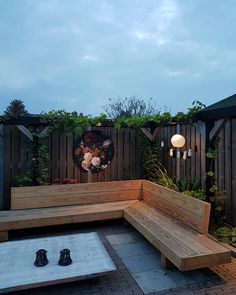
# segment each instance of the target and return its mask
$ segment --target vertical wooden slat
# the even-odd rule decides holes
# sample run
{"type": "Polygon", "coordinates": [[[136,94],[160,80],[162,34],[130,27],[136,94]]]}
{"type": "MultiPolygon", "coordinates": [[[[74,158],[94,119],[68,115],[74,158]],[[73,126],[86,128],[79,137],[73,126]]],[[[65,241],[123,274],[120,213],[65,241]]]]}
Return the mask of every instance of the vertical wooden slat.
{"type": "Polygon", "coordinates": [[[24,175],[27,171],[29,169],[27,169],[29,164],[28,161],[28,151],[30,143],[28,138],[21,132],[19,133],[20,139],[20,148],[19,161],[20,175],[24,175]]]}
{"type": "Polygon", "coordinates": [[[12,185],[12,162],[11,164],[12,158],[12,126],[8,125],[4,125],[4,147],[3,145],[4,151],[4,157],[3,159],[4,163],[3,167],[4,173],[4,188],[3,190],[4,196],[3,208],[5,209],[9,209],[10,207],[10,189],[12,185]]]}
{"type": "Polygon", "coordinates": [[[136,151],[135,138],[135,134],[133,129],[129,129],[130,135],[129,152],[129,164],[130,172],[129,179],[135,179],[135,161],[136,161],[135,157],[136,151]]]}
{"type": "Polygon", "coordinates": [[[67,135],[66,145],[67,161],[67,177],[70,178],[74,178],[73,171],[74,173],[74,169],[73,154],[73,134],[68,134],[70,135],[67,135]]]}
{"type": "Polygon", "coordinates": [[[135,130],[135,147],[136,145],[135,152],[135,162],[133,164],[135,168],[135,178],[137,179],[141,179],[142,177],[142,145],[143,139],[142,139],[135,130]]]}
{"type": "Polygon", "coordinates": [[[186,135],[186,125],[181,125],[180,128],[180,133],[183,137],[184,135],[185,141],[186,141],[184,146],[181,149],[180,167],[180,179],[185,179],[186,177],[186,164],[187,160],[183,160],[183,156],[184,152],[186,149],[187,142],[186,135]]]}
{"type": "Polygon", "coordinates": [[[59,137],[59,133],[60,132],[56,131],[52,134],[52,146],[51,150],[52,168],[51,166],[52,181],[53,181],[60,178],[59,163],[59,152],[60,146],[59,137]]]}
{"type": "Polygon", "coordinates": [[[124,175],[124,179],[129,179],[130,177],[129,169],[130,163],[129,153],[130,145],[129,132],[129,128],[124,128],[124,140],[123,144],[124,152],[123,159],[124,175]]]}
{"type": "Polygon", "coordinates": [[[0,124],[0,209],[3,208],[3,204],[4,200],[3,198],[4,194],[3,189],[4,191],[4,171],[3,173],[4,159],[3,161],[4,157],[4,125],[2,124],[0,124]]]}
{"type": "Polygon", "coordinates": [[[16,185],[15,181],[15,177],[19,175],[20,173],[20,167],[19,169],[20,163],[20,131],[16,128],[18,127],[13,126],[12,131],[12,181],[13,185],[16,185]]]}
{"type": "MultiPolygon", "coordinates": [[[[177,172],[177,157],[173,158],[171,158],[171,172],[172,178],[175,178],[176,180],[177,172]]],[[[177,125],[173,125],[172,127],[171,125],[170,132],[170,138],[167,140],[171,141],[171,137],[177,133],[176,126],[177,125]]]]}
{"type": "Polygon", "coordinates": [[[195,147],[196,141],[195,143],[196,133],[196,127],[193,125],[191,128],[191,148],[192,152],[191,163],[191,180],[195,180],[196,176],[196,156],[195,147]]]}
{"type": "Polygon", "coordinates": [[[232,202],[232,222],[235,226],[236,224],[236,197],[235,199],[236,193],[236,119],[232,119],[232,197],[233,195],[232,202]]]}
{"type": "Polygon", "coordinates": [[[59,135],[59,144],[60,142],[59,151],[59,160],[60,178],[62,182],[66,177],[66,155],[67,157],[66,148],[66,135],[65,131],[61,131],[59,135]]]}
{"type": "Polygon", "coordinates": [[[111,140],[113,141],[114,147],[114,155],[112,163],[110,164],[111,168],[111,173],[110,180],[116,180],[118,179],[117,174],[118,170],[117,168],[118,164],[117,157],[118,156],[117,149],[117,129],[113,128],[111,128],[111,140]]]}
{"type": "MultiPolygon", "coordinates": [[[[186,149],[188,153],[189,149],[191,149],[191,125],[187,125],[186,140],[186,149]]],[[[187,158],[186,163],[186,177],[188,180],[189,182],[191,179],[191,158],[187,158]]]]}
{"type": "Polygon", "coordinates": [[[224,193],[225,187],[224,187],[225,169],[225,164],[224,160],[225,154],[224,145],[225,147],[224,140],[224,130],[223,128],[218,136],[219,140],[218,153],[218,181],[217,179],[219,190],[223,193],[224,193]]]}
{"type": "Polygon", "coordinates": [[[195,149],[196,163],[195,161],[196,165],[196,172],[195,176],[196,180],[199,179],[200,179],[201,173],[201,147],[200,149],[201,143],[200,134],[199,130],[195,124],[195,133],[196,131],[195,140],[196,140],[195,143],[195,149]]]}
{"type": "Polygon", "coordinates": [[[205,124],[201,126],[201,151],[200,149],[201,155],[201,185],[203,190],[207,189],[206,188],[206,155],[206,128],[205,124]]]}
{"type": "Polygon", "coordinates": [[[228,120],[228,121],[225,126],[225,176],[225,186],[226,204],[225,208],[226,214],[226,218],[227,222],[231,223],[233,214],[232,213],[232,202],[235,202],[233,198],[232,197],[232,156],[231,152],[232,144],[232,140],[231,142],[232,137],[231,120],[228,120]]]}
{"type": "MultiPolygon", "coordinates": [[[[105,169],[104,174],[105,176],[104,181],[110,181],[111,179],[111,165],[110,165],[105,169]]],[[[105,127],[105,132],[109,137],[110,139],[111,137],[111,127],[105,127]]]]}
{"type": "Polygon", "coordinates": [[[123,167],[124,163],[124,128],[120,128],[118,131],[118,144],[117,148],[118,156],[118,180],[122,180],[124,176],[124,171],[123,167]]]}

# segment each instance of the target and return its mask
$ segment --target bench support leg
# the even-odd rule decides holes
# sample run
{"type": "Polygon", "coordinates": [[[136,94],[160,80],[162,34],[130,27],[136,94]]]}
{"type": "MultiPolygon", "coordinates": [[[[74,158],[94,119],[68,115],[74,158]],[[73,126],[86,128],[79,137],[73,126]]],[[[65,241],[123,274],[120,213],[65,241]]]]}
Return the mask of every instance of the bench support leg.
{"type": "Polygon", "coordinates": [[[0,241],[7,241],[8,239],[8,231],[0,231],[0,241]]]}
{"type": "Polygon", "coordinates": [[[162,253],[161,256],[161,265],[163,269],[170,269],[174,267],[174,266],[171,261],[166,258],[162,253]]]}
{"type": "Polygon", "coordinates": [[[129,222],[124,219],[123,220],[123,224],[125,227],[129,227],[130,226],[129,222]]]}

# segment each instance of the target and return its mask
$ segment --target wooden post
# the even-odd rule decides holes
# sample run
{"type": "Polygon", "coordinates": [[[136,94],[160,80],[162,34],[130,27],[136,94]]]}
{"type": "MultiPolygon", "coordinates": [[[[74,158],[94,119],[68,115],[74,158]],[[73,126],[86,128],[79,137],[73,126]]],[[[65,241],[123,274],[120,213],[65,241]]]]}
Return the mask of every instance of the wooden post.
{"type": "Polygon", "coordinates": [[[3,185],[4,178],[3,167],[4,151],[4,139],[3,124],[0,124],[0,210],[3,206],[3,185]]]}
{"type": "Polygon", "coordinates": [[[170,269],[174,267],[174,266],[171,261],[166,258],[162,253],[161,256],[161,267],[164,269],[170,269]]]}
{"type": "MultiPolygon", "coordinates": [[[[179,181],[180,179],[180,165],[181,155],[179,158],[178,155],[180,152],[180,148],[176,148],[176,180],[179,181]]],[[[178,123],[176,126],[176,134],[180,134],[180,126],[178,123]]]]}

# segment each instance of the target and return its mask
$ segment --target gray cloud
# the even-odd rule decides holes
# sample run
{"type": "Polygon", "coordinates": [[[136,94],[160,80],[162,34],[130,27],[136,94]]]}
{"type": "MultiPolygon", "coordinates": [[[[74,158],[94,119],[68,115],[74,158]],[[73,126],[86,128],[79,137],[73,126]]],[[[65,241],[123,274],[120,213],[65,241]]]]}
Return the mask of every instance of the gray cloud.
{"type": "Polygon", "coordinates": [[[147,99],[151,97],[155,98],[160,106],[168,105],[174,112],[186,109],[195,98],[199,99],[208,104],[235,92],[236,56],[236,46],[234,21],[236,16],[236,7],[233,0],[222,3],[218,1],[176,0],[118,0],[79,0],[62,1],[56,0],[8,0],[0,0],[0,110],[5,108],[12,98],[22,98],[31,113],[38,113],[52,109],[76,110],[83,113],[98,114],[102,111],[102,107],[110,97],[137,95],[147,99]]]}

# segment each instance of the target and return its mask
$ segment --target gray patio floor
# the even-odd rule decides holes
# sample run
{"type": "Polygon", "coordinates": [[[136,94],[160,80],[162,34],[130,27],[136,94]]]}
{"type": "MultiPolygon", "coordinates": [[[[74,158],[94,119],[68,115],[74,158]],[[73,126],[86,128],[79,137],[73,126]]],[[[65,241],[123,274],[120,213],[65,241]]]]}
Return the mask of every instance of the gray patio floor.
{"type": "Polygon", "coordinates": [[[65,226],[61,226],[49,228],[34,229],[33,231],[25,230],[13,232],[10,236],[10,240],[19,239],[34,238],[49,236],[53,236],[94,231],[98,233],[105,246],[116,265],[118,270],[114,274],[98,278],[95,282],[89,280],[46,287],[9,293],[11,295],[47,295],[51,294],[64,295],[129,295],[158,294],[167,295],[182,294],[186,295],[225,294],[230,295],[236,294],[236,259],[230,264],[220,266],[209,269],[188,272],[184,273],[174,269],[166,271],[160,268],[160,253],[148,242],[131,226],[124,226],[122,221],[65,226]]]}

